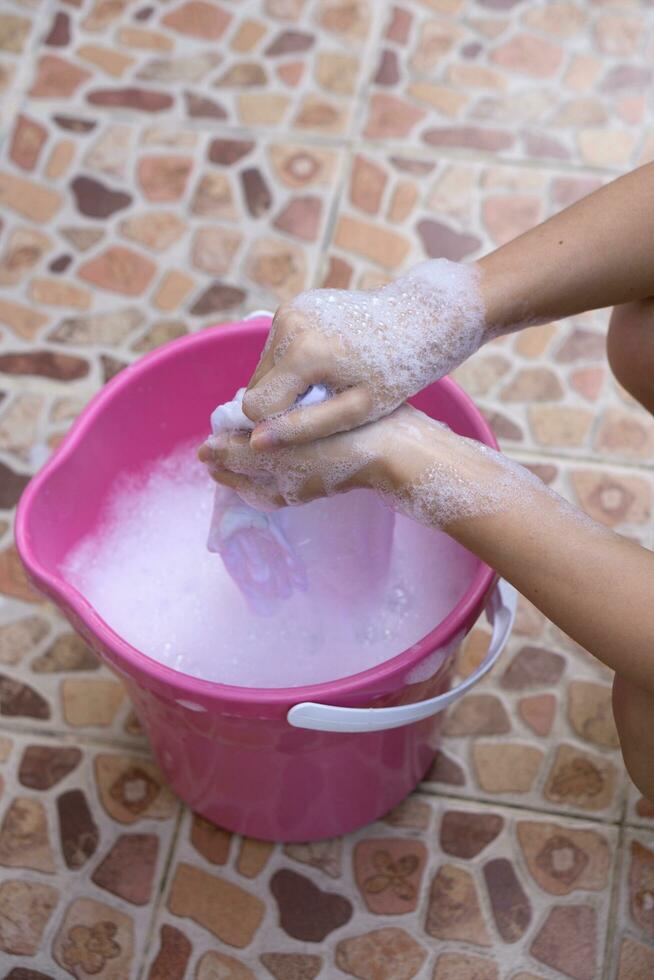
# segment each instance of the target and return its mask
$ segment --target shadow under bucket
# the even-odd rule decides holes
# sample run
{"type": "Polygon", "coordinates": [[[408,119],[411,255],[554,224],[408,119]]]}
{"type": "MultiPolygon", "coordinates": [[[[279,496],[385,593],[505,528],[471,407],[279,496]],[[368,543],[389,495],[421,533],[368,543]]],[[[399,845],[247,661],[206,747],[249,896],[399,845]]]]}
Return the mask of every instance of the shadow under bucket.
{"type": "MultiPolygon", "coordinates": [[[[92,648],[122,677],[168,783],[190,807],[209,820],[238,833],[276,841],[311,841],[352,831],[389,811],[415,787],[431,764],[438,745],[443,709],[472,687],[493,665],[505,644],[515,616],[515,594],[490,568],[473,558],[468,589],[449,615],[429,634],[390,660],[354,675],[311,686],[268,689],[237,687],[196,679],[154,661],[121,638],[64,576],[63,565],[72,548],[97,525],[116,474],[141,470],[146,462],[171,453],[176,447],[205,438],[212,409],[248,380],[257,362],[270,325],[269,316],[223,325],[169,343],[118,374],[90,403],[44,469],[31,481],[20,502],[15,526],[18,550],[34,585],[56,603],[92,648]],[[450,689],[450,679],[460,642],[486,608],[494,633],[484,662],[461,685],[450,689]]],[[[420,410],[448,424],[455,431],[497,448],[492,432],[475,406],[454,382],[446,377],[411,400],[420,410]]]]}

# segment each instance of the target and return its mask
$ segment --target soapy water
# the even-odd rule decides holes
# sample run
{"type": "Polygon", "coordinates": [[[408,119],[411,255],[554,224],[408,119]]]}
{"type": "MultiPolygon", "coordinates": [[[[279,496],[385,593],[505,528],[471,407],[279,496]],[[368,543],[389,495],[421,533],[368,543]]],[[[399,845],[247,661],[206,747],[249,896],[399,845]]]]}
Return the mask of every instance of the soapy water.
{"type": "Polygon", "coordinates": [[[325,682],[373,667],[405,650],[437,626],[463,596],[474,572],[476,559],[440,531],[427,529],[397,514],[390,549],[384,540],[372,540],[372,553],[366,552],[362,522],[371,509],[385,506],[369,491],[361,490],[280,512],[291,548],[301,557],[307,576],[307,589],[290,595],[269,617],[255,616],[222,562],[206,549],[206,534],[212,510],[215,486],[197,459],[195,446],[188,446],[153,464],[143,476],[119,477],[110,494],[98,528],[78,543],[65,559],[64,576],[83,594],[109,626],[134,647],[159,662],[191,676],[222,683],[252,687],[283,687],[325,682]],[[373,589],[355,590],[351,573],[358,561],[377,576],[373,589]],[[347,544],[340,569],[323,560],[325,542],[347,544]],[[385,548],[389,557],[386,568],[376,558],[385,548]]]}

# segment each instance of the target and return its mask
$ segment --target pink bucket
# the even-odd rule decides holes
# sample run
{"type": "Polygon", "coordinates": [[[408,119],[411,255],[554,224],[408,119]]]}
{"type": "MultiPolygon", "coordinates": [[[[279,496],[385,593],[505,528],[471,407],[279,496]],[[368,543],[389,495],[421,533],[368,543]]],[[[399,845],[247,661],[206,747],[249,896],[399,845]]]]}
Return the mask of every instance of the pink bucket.
{"type": "MultiPolygon", "coordinates": [[[[271,320],[264,316],[246,322],[220,326],[171,342],[123,371],[93,399],[43,470],[32,480],[21,499],[16,522],[17,546],[32,582],[61,608],[78,632],[123,679],[168,783],[188,805],[212,822],[242,834],[278,841],[308,841],[338,835],[355,829],[386,813],[410,792],[428,769],[438,744],[442,709],[470,688],[495,662],[512,627],[516,596],[488,567],[477,561],[466,594],[442,623],[415,645],[375,668],[329,683],[285,689],[249,689],[198,680],[158,664],[120,638],[61,574],[65,555],[96,523],[115,474],[142,468],[145,463],[191,440],[205,438],[212,409],[246,382],[256,363],[271,320]],[[487,606],[493,627],[491,646],[482,665],[458,687],[450,690],[450,676],[458,645],[487,606]]],[[[468,397],[450,379],[443,379],[414,398],[415,405],[461,433],[496,447],[493,434],[468,397]]]]}

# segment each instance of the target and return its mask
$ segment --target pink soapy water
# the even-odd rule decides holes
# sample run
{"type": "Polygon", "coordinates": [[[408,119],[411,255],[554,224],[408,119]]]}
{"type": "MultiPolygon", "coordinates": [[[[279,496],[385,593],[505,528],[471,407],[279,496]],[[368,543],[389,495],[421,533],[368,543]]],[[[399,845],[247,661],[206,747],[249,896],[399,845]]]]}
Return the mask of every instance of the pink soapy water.
{"type": "Polygon", "coordinates": [[[408,648],[440,623],[465,593],[476,567],[476,559],[441,532],[424,528],[402,515],[394,516],[374,494],[362,490],[276,512],[286,544],[301,563],[306,576],[306,590],[296,588],[266,616],[257,616],[223,564],[206,548],[206,533],[213,508],[214,486],[191,446],[153,464],[140,476],[118,481],[105,505],[101,523],[91,535],[79,542],[67,557],[64,573],[116,632],[148,656],[190,675],[224,683],[255,687],[286,687],[328,681],[370,668],[408,648]]]}

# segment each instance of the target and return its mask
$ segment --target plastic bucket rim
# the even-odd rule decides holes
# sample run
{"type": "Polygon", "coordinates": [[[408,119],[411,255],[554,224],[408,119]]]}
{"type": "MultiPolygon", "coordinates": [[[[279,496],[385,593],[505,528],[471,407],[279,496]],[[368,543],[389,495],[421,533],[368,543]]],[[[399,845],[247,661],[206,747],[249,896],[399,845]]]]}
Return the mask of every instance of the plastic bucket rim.
{"type": "MultiPolygon", "coordinates": [[[[216,334],[258,333],[263,323],[271,319],[263,316],[256,319],[221,324],[174,340],[147,354],[118,374],[93,396],[45,465],[31,480],[21,497],[16,514],[15,539],[18,552],[33,582],[67,612],[72,612],[99,641],[100,645],[112,651],[111,663],[123,673],[151,689],[162,686],[189,700],[199,699],[204,702],[242,703],[281,706],[301,701],[328,701],[364,692],[371,680],[382,682],[393,675],[409,671],[424,657],[451,642],[485,598],[496,576],[490,567],[481,561],[464,595],[445,618],[436,627],[413,644],[390,659],[363,671],[330,681],[294,687],[258,688],[229,685],[193,677],[161,663],[134,647],[113,630],[80,592],[60,575],[45,567],[35,555],[29,532],[31,509],[53,474],[66,464],[84,435],[92,428],[98,414],[107,408],[122,389],[133,382],[135,375],[144,373],[153,365],[171,359],[183,348],[211,343],[216,334]]],[[[445,386],[451,396],[472,414],[486,444],[495,449],[499,448],[492,430],[470,397],[448,376],[438,382],[445,386]]]]}

